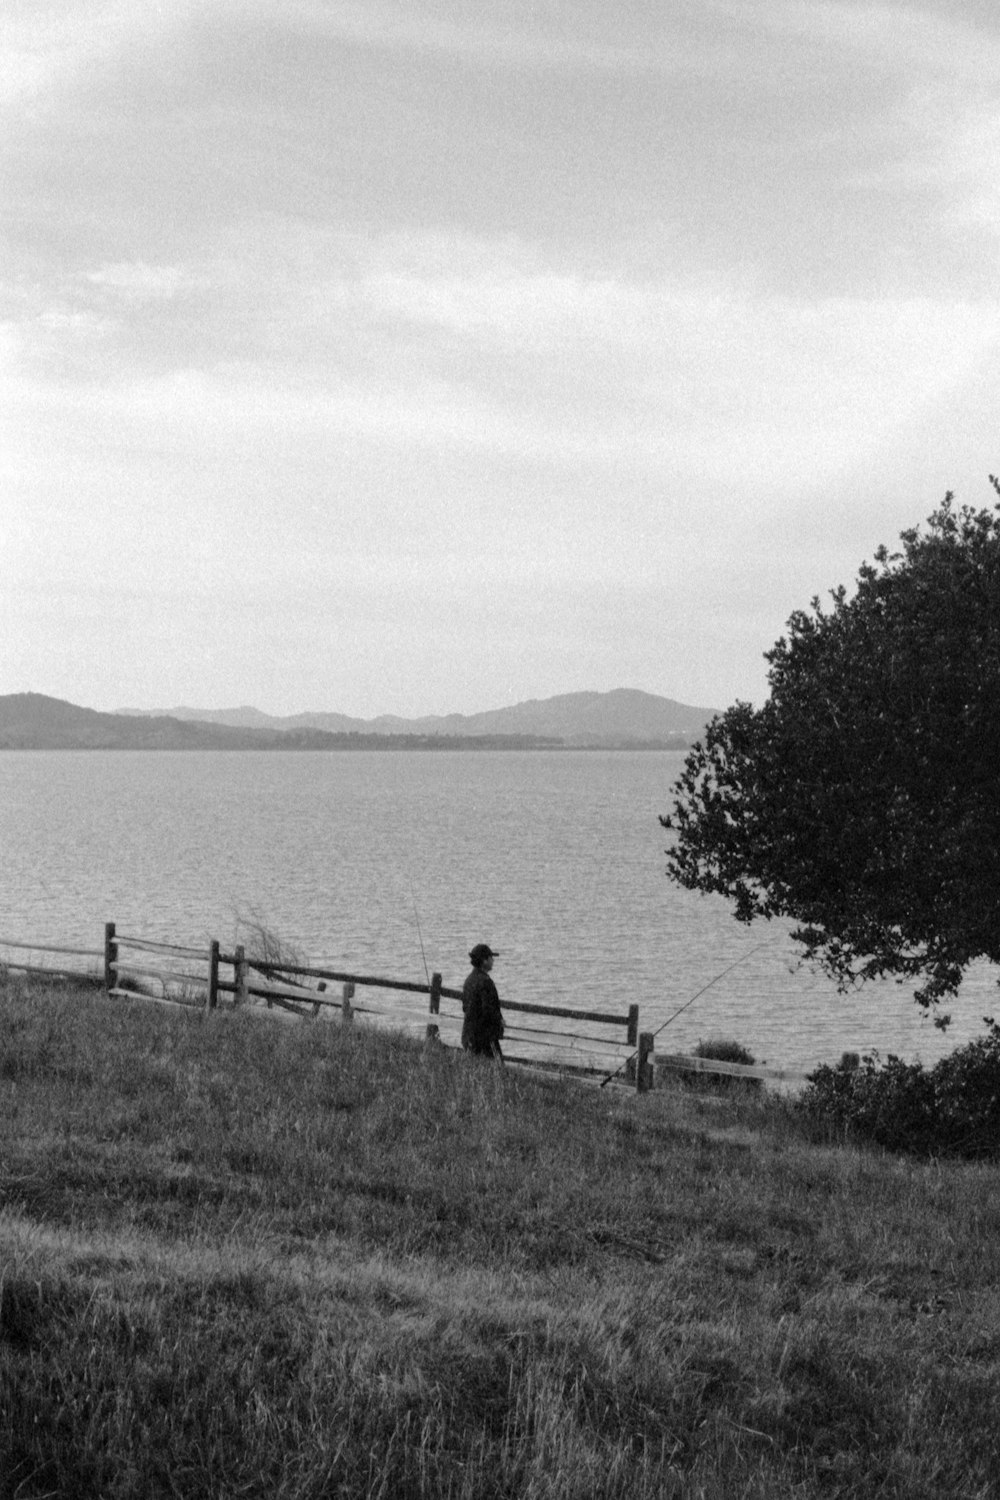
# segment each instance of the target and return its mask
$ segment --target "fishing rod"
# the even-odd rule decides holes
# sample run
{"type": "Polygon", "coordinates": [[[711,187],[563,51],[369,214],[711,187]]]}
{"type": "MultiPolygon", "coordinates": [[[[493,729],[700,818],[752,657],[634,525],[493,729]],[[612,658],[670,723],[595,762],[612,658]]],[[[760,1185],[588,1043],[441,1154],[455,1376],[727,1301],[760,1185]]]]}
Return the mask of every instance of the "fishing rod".
{"type": "MultiPolygon", "coordinates": [[[[768,944],[761,942],[712,978],[670,1016],[653,1034],[654,1038],[709,989],[738,967],[757,951],[768,944]]],[[[638,1056],[634,1053],[615,1070],[607,1075],[600,1084],[601,1089],[611,1081],[638,1056]]]]}
{"type": "Polygon", "coordinates": [[[431,989],[431,979],[422,934],[420,921],[412,881],[408,879],[415,920],[428,989],[431,989]]]}

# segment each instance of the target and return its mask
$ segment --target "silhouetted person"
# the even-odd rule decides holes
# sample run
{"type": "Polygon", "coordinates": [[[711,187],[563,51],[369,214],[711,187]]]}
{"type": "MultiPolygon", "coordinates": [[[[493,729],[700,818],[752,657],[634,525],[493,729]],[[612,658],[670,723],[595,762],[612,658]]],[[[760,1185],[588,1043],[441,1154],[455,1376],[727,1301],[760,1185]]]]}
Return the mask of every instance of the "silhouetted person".
{"type": "Polygon", "coordinates": [[[500,955],[481,942],[473,947],[469,955],[472,969],[463,986],[463,1014],[462,1045],[465,1050],[478,1055],[490,1056],[502,1062],[500,1042],[504,1034],[504,1026],[497,989],[490,975],[494,959],[500,955]]]}

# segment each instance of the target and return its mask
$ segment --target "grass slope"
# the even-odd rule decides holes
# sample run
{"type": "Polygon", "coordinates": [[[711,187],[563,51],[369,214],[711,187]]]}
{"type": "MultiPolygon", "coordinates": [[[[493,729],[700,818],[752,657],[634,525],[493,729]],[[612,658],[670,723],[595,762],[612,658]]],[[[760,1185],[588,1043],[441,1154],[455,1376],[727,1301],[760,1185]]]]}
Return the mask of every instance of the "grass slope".
{"type": "Polygon", "coordinates": [[[995,1166],[924,1164],[805,1140],[787,1108],[759,1096],[701,1102],[678,1088],[643,1097],[542,1080],[365,1030],[117,1003],[98,994],[5,988],[0,999],[0,1496],[15,1497],[448,1497],[741,1497],[810,1496],[985,1497],[997,1494],[1000,1445],[1000,1173],[995,1166]]]}

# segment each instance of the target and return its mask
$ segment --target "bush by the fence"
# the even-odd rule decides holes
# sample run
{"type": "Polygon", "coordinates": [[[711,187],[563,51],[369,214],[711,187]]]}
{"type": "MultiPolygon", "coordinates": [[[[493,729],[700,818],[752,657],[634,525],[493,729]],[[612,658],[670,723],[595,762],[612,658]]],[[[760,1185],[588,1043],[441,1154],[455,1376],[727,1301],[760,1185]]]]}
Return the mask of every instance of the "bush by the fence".
{"type": "Polygon", "coordinates": [[[858,1066],[849,1066],[846,1057],[836,1066],[823,1066],[812,1073],[798,1107],[816,1121],[888,1149],[927,1155],[952,1155],[971,1158],[1000,1157],[1000,1026],[991,1018],[985,1018],[986,1034],[949,1055],[929,1069],[918,1063],[906,1063],[891,1054],[883,1063],[876,1052],[863,1058],[858,1066]]]}
{"type": "Polygon", "coordinates": [[[723,1038],[715,1038],[703,1041],[699,1041],[693,1049],[693,1056],[713,1060],[724,1061],[747,1066],[755,1066],[756,1059],[747,1049],[733,1039],[723,1038]]]}
{"type": "MultiPolygon", "coordinates": [[[[691,1055],[698,1058],[736,1064],[744,1066],[754,1066],[757,1060],[750,1051],[731,1038],[718,1037],[699,1041],[692,1049],[691,1055]]],[[[695,1070],[687,1074],[682,1070],[680,1075],[687,1083],[695,1083],[701,1091],[727,1091],[733,1088],[759,1088],[762,1082],[756,1078],[744,1078],[727,1074],[716,1074],[695,1070]]]]}

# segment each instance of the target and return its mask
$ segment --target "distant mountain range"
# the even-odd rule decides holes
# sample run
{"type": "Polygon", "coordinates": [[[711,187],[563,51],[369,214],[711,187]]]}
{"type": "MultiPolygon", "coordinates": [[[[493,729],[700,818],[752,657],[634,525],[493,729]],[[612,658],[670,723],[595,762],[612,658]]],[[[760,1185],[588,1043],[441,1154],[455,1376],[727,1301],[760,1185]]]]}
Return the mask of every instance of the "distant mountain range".
{"type": "Polygon", "coordinates": [[[276,718],[249,706],[217,710],[201,710],[183,706],[162,710],[120,709],[119,713],[167,715],[185,722],[208,723],[236,728],[274,730],[318,730],[335,734],[426,735],[455,737],[517,735],[555,739],[576,746],[672,741],[699,735],[716,710],[692,706],[635,689],[617,689],[607,692],[576,692],[469,715],[453,714],[409,719],[388,714],[365,720],[331,712],[304,713],[276,718]]]}
{"type": "Polygon", "coordinates": [[[467,716],[458,714],[409,719],[385,715],[367,721],[335,713],[306,713],[285,717],[270,716],[250,706],[227,710],[203,710],[181,707],[165,710],[124,709],[107,714],[35,693],[0,696],[0,749],[354,749],[369,748],[402,749],[453,748],[472,749],[647,748],[683,748],[699,735],[713,712],[635,690],[619,689],[606,693],[588,692],[567,694],[467,716]]]}

